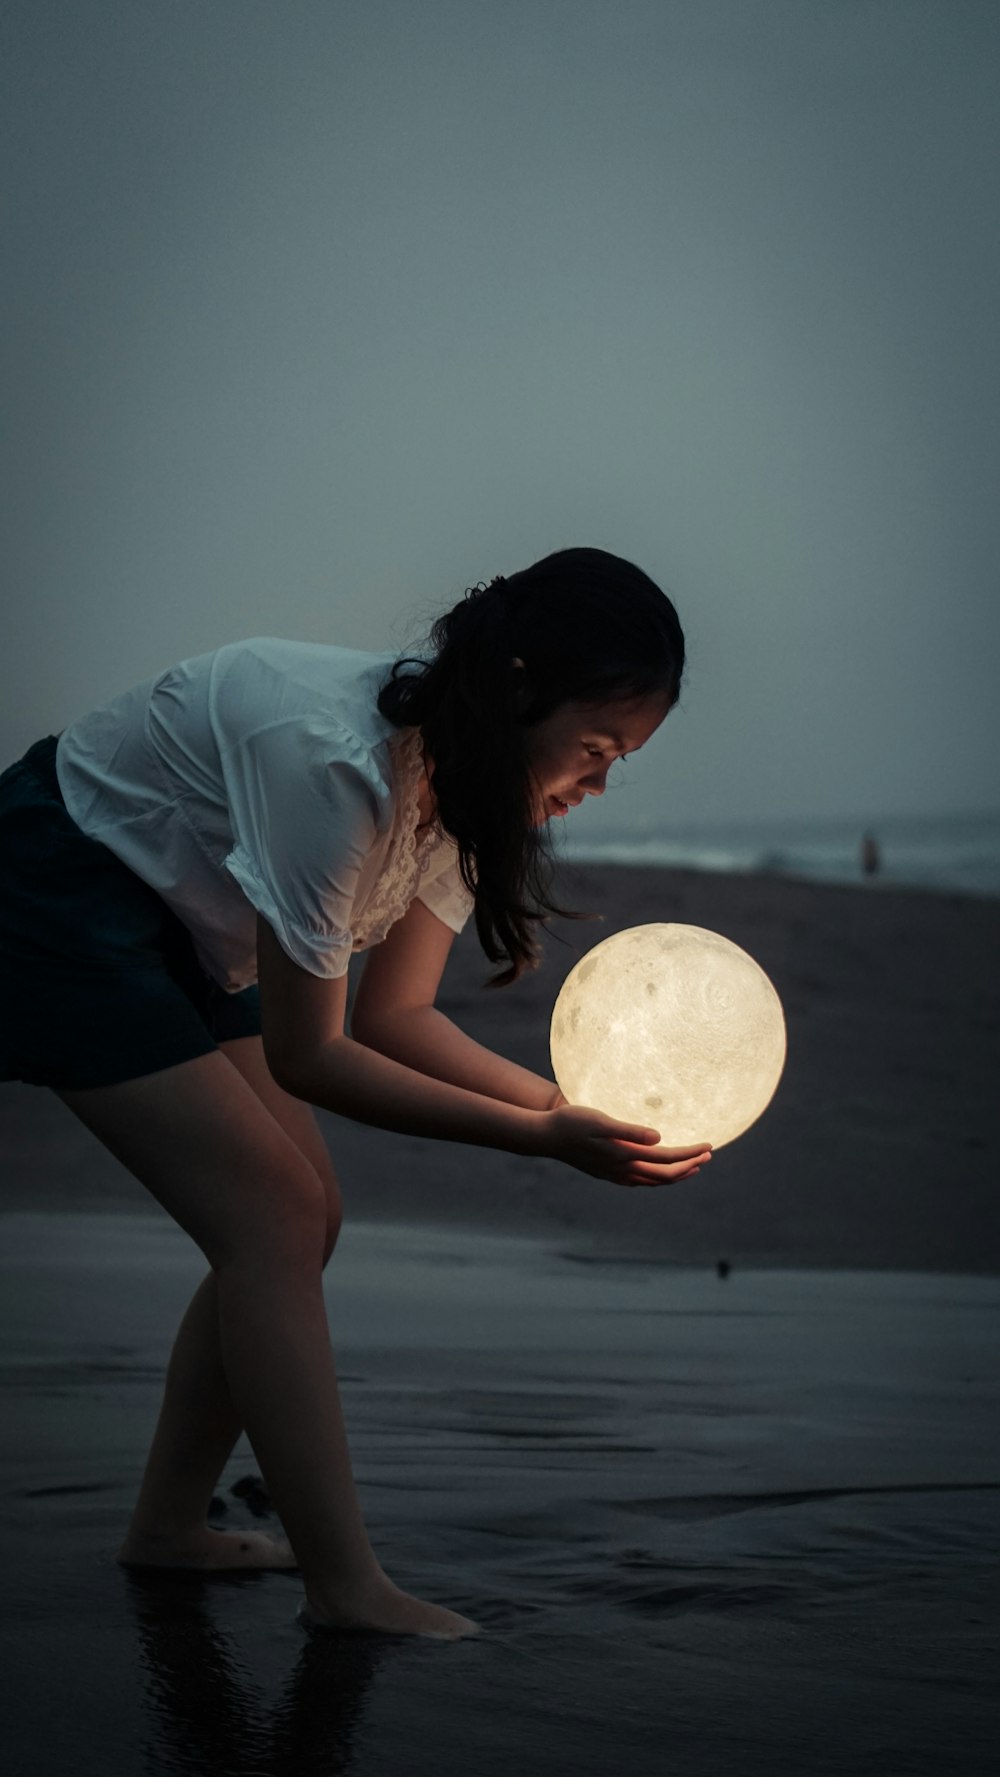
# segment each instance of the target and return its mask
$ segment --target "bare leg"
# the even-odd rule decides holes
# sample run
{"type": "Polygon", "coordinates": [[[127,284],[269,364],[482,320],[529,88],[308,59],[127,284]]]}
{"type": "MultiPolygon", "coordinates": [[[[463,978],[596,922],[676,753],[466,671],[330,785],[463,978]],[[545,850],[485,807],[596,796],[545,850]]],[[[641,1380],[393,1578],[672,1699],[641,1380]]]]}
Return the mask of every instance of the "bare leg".
{"type": "MultiPolygon", "coordinates": [[[[182,1321],[168,1365],[163,1401],[134,1514],[118,1558],[128,1565],[213,1569],[294,1567],[296,1558],[289,1543],[257,1531],[234,1534],[211,1529],[206,1519],[215,1485],[244,1427],[231,1395],[222,1356],[217,1282],[211,1271],[197,1290],[182,1321]]],[[[223,1052],[318,1175],[327,1199],[324,1265],[333,1251],[341,1224],[342,1206],[338,1183],[311,1108],[286,1094],[269,1075],[260,1038],[246,1038],[223,1046],[223,1052]]]]}
{"type": "Polygon", "coordinates": [[[122,1564],[205,1570],[243,1568],[289,1568],[297,1564],[289,1542],[257,1531],[221,1532],[208,1526],[208,1511],[217,1481],[244,1427],[233,1400],[222,1359],[217,1281],[210,1271],[195,1293],[178,1330],[167,1371],[163,1399],[132,1520],[118,1555],[122,1564]]]}
{"type": "Polygon", "coordinates": [[[302,1570],[311,1620],[316,1623],[453,1637],[475,1631],[469,1620],[401,1593],[381,1570],[368,1539],[351,1471],[321,1287],[326,1221],[326,1195],[314,1169],[224,1055],[213,1054],[145,1078],[111,1087],[63,1094],[64,1100],[153,1193],[205,1251],[216,1278],[222,1363],[236,1415],[244,1424],[302,1570]]]}

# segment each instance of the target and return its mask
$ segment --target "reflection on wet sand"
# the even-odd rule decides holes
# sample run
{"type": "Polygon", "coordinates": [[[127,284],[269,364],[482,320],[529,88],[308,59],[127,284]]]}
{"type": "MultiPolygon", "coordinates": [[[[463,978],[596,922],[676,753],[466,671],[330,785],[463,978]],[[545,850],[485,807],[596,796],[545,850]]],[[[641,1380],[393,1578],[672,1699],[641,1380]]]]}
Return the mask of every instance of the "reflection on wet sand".
{"type": "MultiPolygon", "coordinates": [[[[891,1770],[923,1777],[995,1777],[998,1736],[995,1672],[1000,1493],[996,1363],[1000,1286],[989,1278],[880,1273],[695,1271],[572,1255],[537,1242],[405,1224],[351,1224],[328,1299],[358,1480],[375,1549],[396,1582],[475,1617],[485,1634],[460,1643],[306,1636],[294,1619],[303,1584],[296,1573],[127,1575],[115,1562],[162,1386],[161,1354],[197,1274],[198,1256],[165,1218],[7,1217],[0,1247],[0,1391],[5,1625],[0,1625],[0,1663],[10,1706],[2,1753],[15,1777],[319,1777],[563,1777],[665,1777],[891,1770]]],[[[248,1452],[240,1450],[220,1481],[218,1518],[229,1528],[277,1528],[248,1452]]]]}
{"type": "MultiPolygon", "coordinates": [[[[217,1574],[209,1582],[197,1575],[153,1575],[128,1572],[128,1594],[135,1616],[149,1722],[145,1751],[150,1771],[198,1772],[200,1777],[258,1777],[263,1770],[275,1777],[319,1771],[332,1775],[348,1770],[366,1691],[390,1644],[376,1637],[303,1635],[301,1652],[276,1701],[268,1702],[232,1636],[220,1631],[210,1595],[221,1583],[217,1574]]],[[[223,1577],[221,1587],[258,1585],[258,1576],[240,1575],[223,1577]]]]}

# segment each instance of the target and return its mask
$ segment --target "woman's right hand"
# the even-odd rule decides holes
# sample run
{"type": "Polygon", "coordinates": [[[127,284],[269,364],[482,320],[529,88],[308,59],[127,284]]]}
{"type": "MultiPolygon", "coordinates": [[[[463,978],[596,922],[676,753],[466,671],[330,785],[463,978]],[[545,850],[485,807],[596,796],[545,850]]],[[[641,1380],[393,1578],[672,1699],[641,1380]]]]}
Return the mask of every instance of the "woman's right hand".
{"type": "Polygon", "coordinates": [[[587,1107],[562,1105],[545,1114],[544,1156],[558,1159],[589,1175],[625,1186],[657,1186],[693,1176],[712,1158],[710,1144],[704,1143],[677,1148],[660,1147],[658,1132],[648,1127],[625,1123],[587,1107]]]}

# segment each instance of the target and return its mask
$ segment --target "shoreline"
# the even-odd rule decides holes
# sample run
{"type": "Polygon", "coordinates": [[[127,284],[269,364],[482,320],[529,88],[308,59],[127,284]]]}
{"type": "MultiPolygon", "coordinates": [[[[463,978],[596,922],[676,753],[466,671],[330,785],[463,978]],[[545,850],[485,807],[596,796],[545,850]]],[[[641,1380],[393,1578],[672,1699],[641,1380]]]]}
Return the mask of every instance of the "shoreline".
{"type": "MultiPolygon", "coordinates": [[[[773,1280],[788,1284],[795,1280],[824,1279],[863,1286],[876,1280],[931,1285],[952,1279],[957,1283],[992,1285],[1000,1278],[1000,1268],[879,1265],[854,1262],[805,1264],[787,1255],[761,1256],[742,1262],[727,1261],[724,1273],[719,1272],[719,1261],[682,1258],[618,1244],[610,1251],[601,1236],[583,1231],[571,1243],[549,1229],[526,1225],[508,1227],[430,1214],[420,1217],[397,1214],[368,1215],[354,1212],[344,1223],[343,1231],[366,1241],[382,1234],[386,1240],[447,1244],[449,1240],[475,1239],[484,1255],[495,1245],[523,1246],[526,1253],[540,1254],[556,1263],[587,1270],[599,1268],[604,1276],[613,1277],[616,1271],[641,1276],[644,1272],[692,1282],[718,1277],[721,1287],[744,1280],[755,1286],[773,1280]]],[[[170,1216],[151,1199],[147,1208],[141,1195],[138,1200],[14,1207],[0,1205],[0,1231],[35,1234],[49,1221],[64,1228],[74,1223],[90,1231],[105,1221],[126,1236],[131,1229],[140,1239],[178,1231],[170,1216]]]]}

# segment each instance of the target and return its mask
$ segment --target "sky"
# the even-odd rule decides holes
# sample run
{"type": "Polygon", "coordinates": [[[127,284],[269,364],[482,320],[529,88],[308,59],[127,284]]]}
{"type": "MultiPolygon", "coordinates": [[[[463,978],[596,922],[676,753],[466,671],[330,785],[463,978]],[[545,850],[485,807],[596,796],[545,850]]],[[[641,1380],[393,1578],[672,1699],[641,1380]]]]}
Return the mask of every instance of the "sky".
{"type": "Polygon", "coordinates": [[[5,761],[94,704],[179,659],[256,632],[402,651],[466,587],[564,546],[597,545],[638,561],[675,599],[689,642],[683,703],[588,820],[604,826],[942,814],[1000,807],[998,229],[1000,9],[993,0],[188,0],[9,0],[4,9],[4,644],[0,654],[0,753],[5,761]]]}

